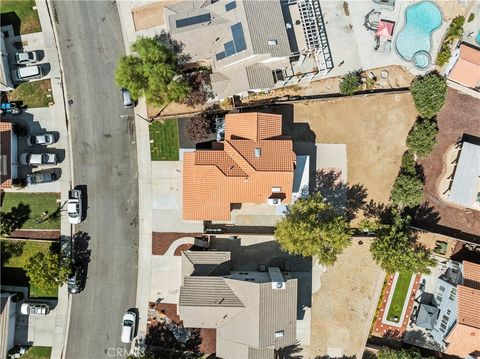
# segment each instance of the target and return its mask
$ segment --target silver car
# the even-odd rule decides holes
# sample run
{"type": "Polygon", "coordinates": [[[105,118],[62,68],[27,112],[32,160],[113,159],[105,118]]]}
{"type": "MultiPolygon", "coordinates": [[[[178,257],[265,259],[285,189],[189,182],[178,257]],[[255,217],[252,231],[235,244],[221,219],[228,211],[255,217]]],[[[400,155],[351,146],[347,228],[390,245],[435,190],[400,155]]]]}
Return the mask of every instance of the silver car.
{"type": "Polygon", "coordinates": [[[29,185],[33,185],[43,183],[47,183],[54,182],[57,178],[56,174],[53,172],[34,172],[26,176],[26,183],[29,185]]]}
{"type": "Polygon", "coordinates": [[[15,55],[15,60],[17,65],[21,65],[30,64],[36,63],[38,60],[37,54],[34,50],[29,52],[17,52],[15,55]]]}
{"type": "Polygon", "coordinates": [[[34,135],[28,137],[27,140],[27,145],[29,146],[42,145],[44,146],[54,144],[56,141],[55,137],[53,133],[46,133],[42,134],[34,135]]]}
{"type": "Polygon", "coordinates": [[[57,159],[56,154],[52,153],[35,154],[29,153],[22,153],[20,156],[20,163],[23,165],[28,165],[32,166],[39,165],[56,165],[57,163],[57,159]]]}
{"type": "Polygon", "coordinates": [[[22,314],[27,315],[40,315],[40,316],[49,314],[50,309],[48,304],[40,303],[23,303],[20,310],[22,314]]]}

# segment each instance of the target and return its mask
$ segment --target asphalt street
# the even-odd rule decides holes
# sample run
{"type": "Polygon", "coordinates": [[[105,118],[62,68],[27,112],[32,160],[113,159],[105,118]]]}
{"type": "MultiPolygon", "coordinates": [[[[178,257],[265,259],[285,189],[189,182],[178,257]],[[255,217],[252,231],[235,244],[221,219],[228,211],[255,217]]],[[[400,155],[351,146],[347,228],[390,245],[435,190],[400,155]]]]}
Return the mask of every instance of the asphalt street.
{"type": "Polygon", "coordinates": [[[120,342],[121,319],[124,312],[135,305],[137,272],[138,232],[138,189],[134,119],[132,110],[124,111],[119,87],[115,86],[114,77],[117,59],[125,53],[119,17],[115,2],[111,1],[54,1],[54,13],[66,84],[72,141],[74,185],[85,185],[88,193],[88,208],[86,220],[76,227],[74,231],[84,231],[90,236],[89,247],[91,254],[85,291],[73,297],[66,355],[68,359],[93,359],[109,357],[119,357],[117,348],[129,348],[129,345],[120,342]]]}

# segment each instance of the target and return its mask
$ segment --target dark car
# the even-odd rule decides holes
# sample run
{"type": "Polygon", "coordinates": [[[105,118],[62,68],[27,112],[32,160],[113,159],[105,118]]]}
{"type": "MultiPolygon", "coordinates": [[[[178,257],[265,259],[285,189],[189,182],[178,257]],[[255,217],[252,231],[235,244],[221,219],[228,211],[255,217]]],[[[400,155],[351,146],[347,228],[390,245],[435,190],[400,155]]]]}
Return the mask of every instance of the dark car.
{"type": "Polygon", "coordinates": [[[82,266],[78,265],[74,265],[70,276],[69,276],[67,284],[68,284],[68,292],[71,294],[77,294],[83,290],[85,285],[85,279],[86,281],[85,274],[85,270],[82,266]]]}
{"type": "Polygon", "coordinates": [[[26,181],[27,185],[31,185],[43,183],[47,183],[54,182],[57,178],[55,173],[53,172],[34,172],[28,175],[27,174],[26,181]]]}

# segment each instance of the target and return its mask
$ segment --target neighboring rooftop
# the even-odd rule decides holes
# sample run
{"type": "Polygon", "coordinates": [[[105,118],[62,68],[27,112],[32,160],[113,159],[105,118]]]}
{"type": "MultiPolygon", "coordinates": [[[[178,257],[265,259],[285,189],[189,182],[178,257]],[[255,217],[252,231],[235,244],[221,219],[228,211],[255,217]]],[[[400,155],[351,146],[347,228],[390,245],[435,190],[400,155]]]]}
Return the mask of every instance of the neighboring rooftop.
{"type": "Polygon", "coordinates": [[[11,123],[0,122],[0,188],[10,188],[12,185],[12,168],[11,164],[12,138],[12,127],[11,123]]]}
{"type": "Polygon", "coordinates": [[[446,353],[461,357],[465,357],[471,354],[480,347],[480,288],[479,290],[480,265],[465,261],[463,262],[464,274],[464,285],[457,286],[458,293],[457,296],[457,321],[447,338],[448,345],[446,353]]]}
{"type": "Polygon", "coordinates": [[[480,192],[480,145],[465,141],[464,140],[462,147],[450,191],[449,200],[457,204],[467,207],[471,207],[478,202],[478,195],[480,192]]]}
{"type": "Polygon", "coordinates": [[[240,203],[275,204],[289,204],[292,199],[292,190],[296,157],[293,151],[293,144],[290,138],[282,135],[282,119],[281,115],[258,113],[245,113],[241,114],[228,114],[225,119],[225,140],[220,142],[211,142],[209,148],[199,148],[194,152],[184,154],[183,198],[183,219],[188,220],[209,220],[230,221],[231,205],[240,203]]]}
{"type": "Polygon", "coordinates": [[[472,45],[464,43],[460,45],[459,51],[460,51],[459,57],[448,77],[451,80],[461,84],[467,87],[475,88],[480,86],[480,49],[472,45]]]}
{"type": "MultiPolygon", "coordinates": [[[[192,275],[184,278],[184,283],[180,290],[180,298],[178,310],[180,317],[186,327],[213,328],[217,329],[216,350],[217,356],[234,359],[269,359],[274,357],[274,350],[280,348],[296,344],[297,294],[297,280],[285,278],[279,269],[275,267],[266,272],[241,272],[223,276],[198,276],[192,275]]],[[[210,252],[202,251],[195,254],[197,263],[211,263],[220,260],[212,259],[210,252]]],[[[187,257],[193,253],[186,252],[183,257],[187,257]]]]}

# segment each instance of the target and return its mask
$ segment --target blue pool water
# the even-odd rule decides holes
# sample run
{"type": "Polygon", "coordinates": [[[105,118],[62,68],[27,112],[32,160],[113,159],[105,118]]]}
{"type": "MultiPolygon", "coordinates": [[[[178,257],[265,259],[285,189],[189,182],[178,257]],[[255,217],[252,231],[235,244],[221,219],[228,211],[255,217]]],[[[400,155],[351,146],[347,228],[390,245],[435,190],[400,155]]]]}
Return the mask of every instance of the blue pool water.
{"type": "Polygon", "coordinates": [[[417,60],[413,57],[417,52],[422,51],[429,53],[431,46],[431,33],[441,26],[443,21],[441,12],[436,5],[428,1],[424,1],[408,7],[405,14],[406,18],[406,24],[396,38],[396,48],[398,52],[404,59],[409,61],[413,60],[418,67],[424,68],[428,66],[425,62],[425,56],[417,56],[417,60]]]}

